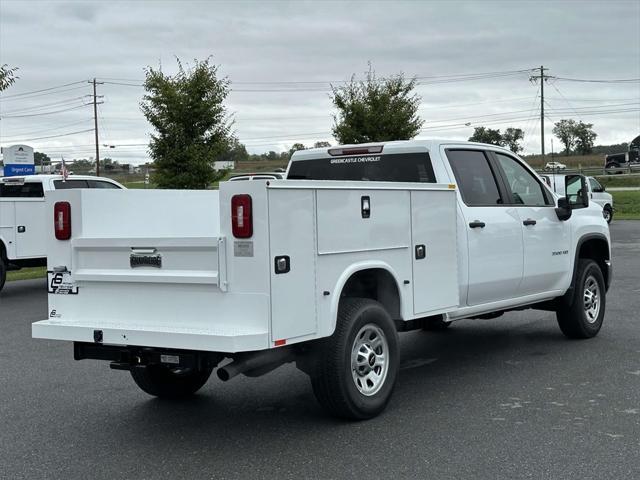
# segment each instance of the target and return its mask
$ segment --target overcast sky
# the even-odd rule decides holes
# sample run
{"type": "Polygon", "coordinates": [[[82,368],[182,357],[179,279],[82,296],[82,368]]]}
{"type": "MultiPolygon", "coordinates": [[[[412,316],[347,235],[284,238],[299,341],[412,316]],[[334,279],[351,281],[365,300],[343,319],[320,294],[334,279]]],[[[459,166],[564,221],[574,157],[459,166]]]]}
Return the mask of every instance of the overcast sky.
{"type": "MultiPolygon", "coordinates": [[[[333,143],[329,82],[345,81],[353,74],[362,77],[370,60],[379,77],[399,73],[420,77],[421,115],[426,122],[420,137],[467,139],[479,124],[501,129],[510,126],[524,128],[526,153],[540,152],[539,87],[529,81],[530,72],[495,75],[473,80],[459,76],[493,72],[511,72],[545,65],[550,75],[567,79],[640,79],[640,1],[503,1],[315,2],[112,1],[24,1],[0,0],[0,63],[19,67],[19,80],[0,96],[0,144],[26,143],[55,157],[80,158],[93,155],[92,109],[86,104],[91,85],[82,83],[36,93],[22,94],[98,77],[108,83],[97,86],[105,104],[99,106],[100,143],[117,146],[101,153],[123,162],[145,162],[150,128],[139,109],[145,65],[159,66],[168,73],[176,70],[175,56],[186,62],[211,56],[221,75],[230,77],[233,90],[226,105],[234,115],[236,134],[252,153],[287,149],[294,141],[309,144],[323,139],[333,143]],[[38,139],[73,132],[77,134],[38,139]]],[[[599,145],[628,141],[640,133],[640,82],[596,83],[557,79],[545,84],[547,151],[551,148],[553,122],[563,117],[593,123],[599,145]]]]}

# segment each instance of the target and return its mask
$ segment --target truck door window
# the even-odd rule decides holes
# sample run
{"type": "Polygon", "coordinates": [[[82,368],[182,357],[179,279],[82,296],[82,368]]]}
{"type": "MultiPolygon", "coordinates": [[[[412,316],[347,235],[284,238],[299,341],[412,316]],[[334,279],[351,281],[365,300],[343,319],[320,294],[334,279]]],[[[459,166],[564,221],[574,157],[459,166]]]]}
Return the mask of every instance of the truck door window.
{"type": "Polygon", "coordinates": [[[599,192],[603,192],[604,190],[602,186],[598,181],[593,178],[589,177],[588,179],[590,183],[591,189],[592,191],[597,193],[599,192]]]}
{"type": "Polygon", "coordinates": [[[44,197],[44,193],[43,186],[41,182],[20,183],[11,184],[13,183],[0,183],[0,198],[40,198],[44,197]]]}
{"type": "Polygon", "coordinates": [[[446,153],[459,186],[462,197],[466,205],[471,206],[485,206],[500,205],[504,203],[499,191],[494,174],[484,153],[478,150],[447,150],[446,153]]]}
{"type": "Polygon", "coordinates": [[[544,192],[542,185],[531,172],[530,172],[515,159],[504,154],[496,153],[496,157],[501,168],[504,173],[505,179],[507,186],[510,190],[514,204],[530,206],[543,206],[551,204],[544,192]]]}
{"type": "Polygon", "coordinates": [[[382,155],[368,155],[345,157],[333,157],[318,159],[293,161],[287,179],[318,180],[342,180],[435,183],[435,178],[429,154],[425,153],[392,154],[382,155]]]}
{"type": "Polygon", "coordinates": [[[87,181],[85,180],[73,179],[75,180],[65,180],[67,181],[59,180],[55,180],[54,183],[55,190],[70,189],[89,188],[87,181]]]}

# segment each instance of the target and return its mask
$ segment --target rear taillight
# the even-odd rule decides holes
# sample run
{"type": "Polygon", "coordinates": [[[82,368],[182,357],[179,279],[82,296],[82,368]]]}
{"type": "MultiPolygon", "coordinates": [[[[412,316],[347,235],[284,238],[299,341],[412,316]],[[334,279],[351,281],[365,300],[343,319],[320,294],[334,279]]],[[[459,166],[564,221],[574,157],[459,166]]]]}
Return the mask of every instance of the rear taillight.
{"type": "Polygon", "coordinates": [[[231,200],[232,230],[234,237],[239,238],[249,238],[253,235],[252,212],[252,203],[251,196],[247,194],[242,194],[238,195],[234,195],[231,200]]]}
{"type": "Polygon", "coordinates": [[[54,206],[54,230],[56,239],[61,240],[68,240],[71,236],[71,205],[67,202],[56,202],[54,206]]]}

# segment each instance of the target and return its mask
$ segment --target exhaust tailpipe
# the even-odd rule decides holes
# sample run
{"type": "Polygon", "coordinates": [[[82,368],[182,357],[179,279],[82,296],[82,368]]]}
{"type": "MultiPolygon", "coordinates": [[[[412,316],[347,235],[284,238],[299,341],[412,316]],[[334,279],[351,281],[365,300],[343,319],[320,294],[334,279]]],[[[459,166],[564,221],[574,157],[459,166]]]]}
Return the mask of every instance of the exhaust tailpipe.
{"type": "Polygon", "coordinates": [[[237,357],[235,360],[217,369],[217,375],[223,381],[227,381],[241,373],[250,376],[256,377],[267,373],[285,363],[291,362],[295,360],[294,352],[289,348],[278,348],[274,349],[256,352],[250,352],[237,357]]]}

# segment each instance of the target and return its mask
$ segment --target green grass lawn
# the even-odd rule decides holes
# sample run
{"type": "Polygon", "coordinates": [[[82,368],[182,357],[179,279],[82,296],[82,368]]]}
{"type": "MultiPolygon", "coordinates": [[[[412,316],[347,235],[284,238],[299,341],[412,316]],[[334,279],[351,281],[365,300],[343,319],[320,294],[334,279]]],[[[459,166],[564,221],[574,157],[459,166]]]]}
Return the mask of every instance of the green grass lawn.
{"type": "Polygon", "coordinates": [[[609,175],[597,176],[595,177],[600,183],[606,187],[640,187],[640,175],[634,175],[609,175]]]}
{"type": "Polygon", "coordinates": [[[613,191],[611,192],[614,202],[614,221],[617,219],[640,219],[640,191],[613,191]]]}
{"type": "Polygon", "coordinates": [[[46,267],[35,267],[33,268],[24,268],[20,270],[7,272],[7,281],[23,280],[41,278],[46,278],[46,267]]]}

